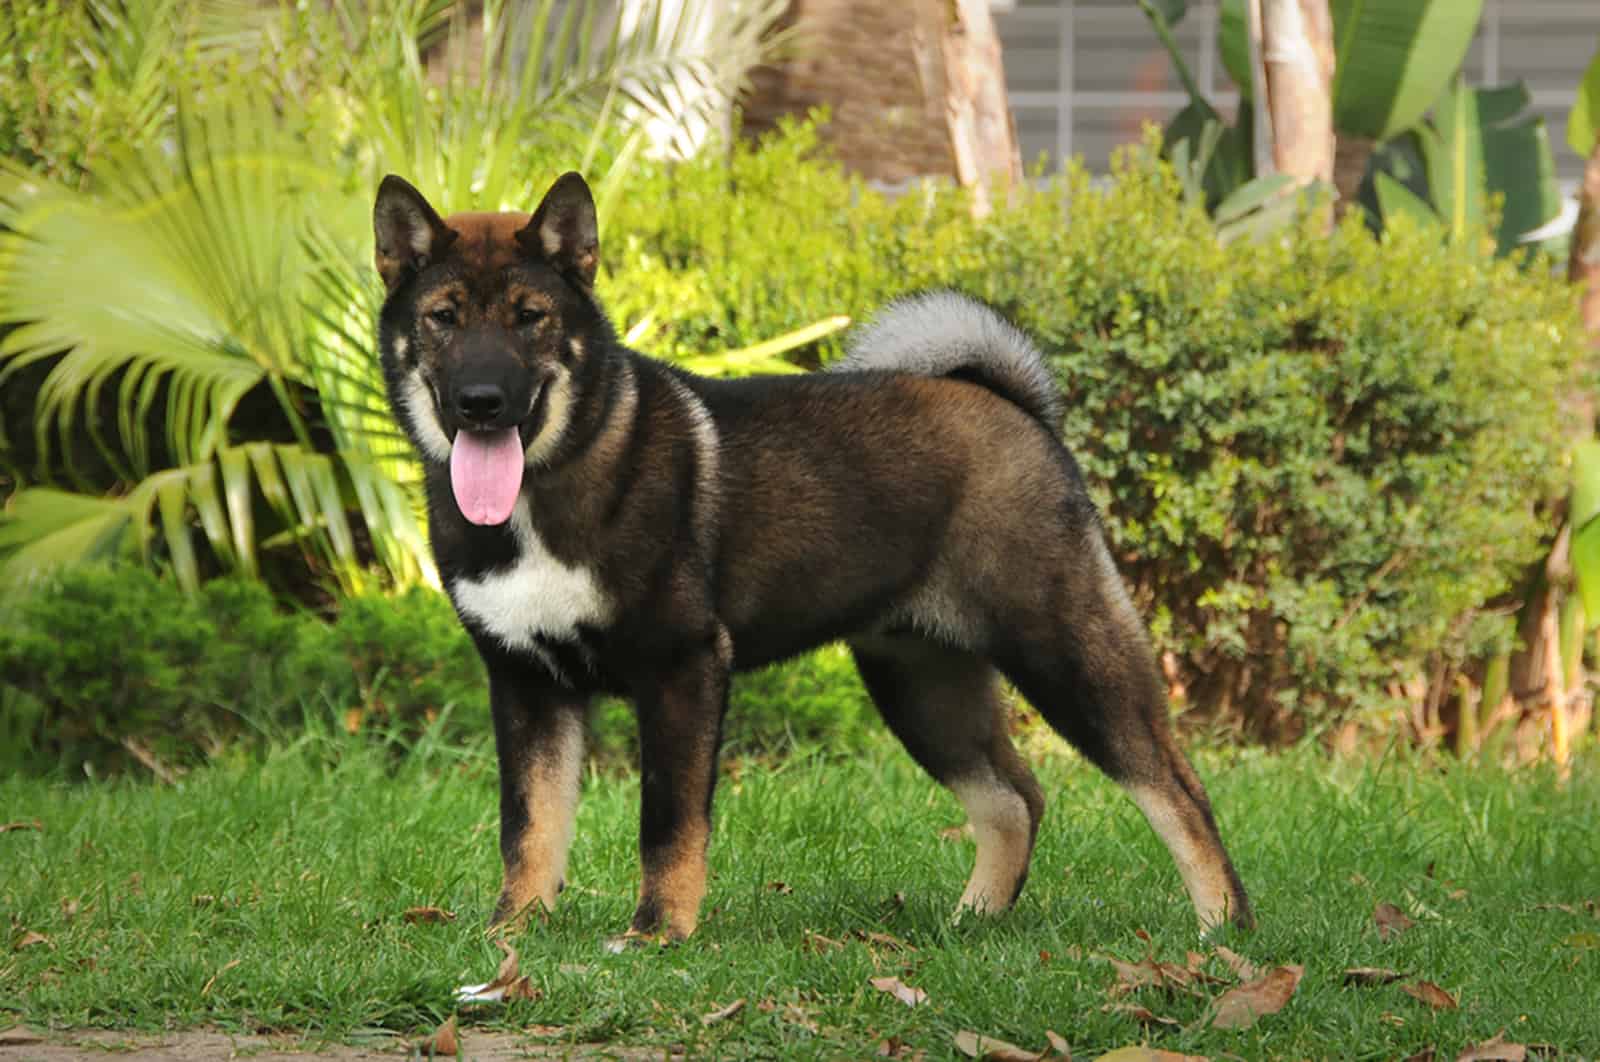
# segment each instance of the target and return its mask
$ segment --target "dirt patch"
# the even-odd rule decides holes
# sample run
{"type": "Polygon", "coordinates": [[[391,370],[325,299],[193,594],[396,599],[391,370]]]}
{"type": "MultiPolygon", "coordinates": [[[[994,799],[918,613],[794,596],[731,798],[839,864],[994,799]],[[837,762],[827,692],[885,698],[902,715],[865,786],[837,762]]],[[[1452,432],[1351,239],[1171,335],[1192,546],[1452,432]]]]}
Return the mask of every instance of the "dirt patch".
{"type": "MultiPolygon", "coordinates": [[[[304,1062],[308,1059],[389,1060],[418,1056],[410,1043],[398,1036],[365,1044],[343,1044],[308,1041],[289,1036],[242,1035],[203,1029],[156,1034],[97,1030],[44,1032],[20,1027],[0,1032],[0,1062],[64,1062],[88,1058],[116,1062],[212,1062],[219,1059],[248,1059],[254,1062],[304,1062]]],[[[558,1044],[531,1042],[515,1033],[467,1028],[460,1032],[461,1058],[493,1062],[534,1058],[558,1058],[644,1060],[664,1058],[661,1048],[627,1047],[609,1044],[558,1044]]]]}

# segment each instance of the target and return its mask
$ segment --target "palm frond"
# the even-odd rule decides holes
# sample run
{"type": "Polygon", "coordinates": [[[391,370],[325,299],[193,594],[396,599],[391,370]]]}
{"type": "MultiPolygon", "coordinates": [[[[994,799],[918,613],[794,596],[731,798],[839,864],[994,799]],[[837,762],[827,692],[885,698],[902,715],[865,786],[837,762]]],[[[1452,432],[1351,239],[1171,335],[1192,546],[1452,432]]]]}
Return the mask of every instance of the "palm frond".
{"type": "Polygon", "coordinates": [[[155,559],[159,540],[165,559],[182,586],[199,586],[201,563],[195,546],[196,534],[223,567],[247,575],[259,573],[259,550],[284,544],[302,551],[315,569],[332,573],[344,589],[355,590],[368,580],[348,513],[359,514],[382,569],[394,583],[437,582],[411,494],[372,464],[343,455],[326,455],[292,445],[253,444],[220,448],[211,459],[155,472],[121,496],[98,497],[41,486],[16,492],[0,520],[0,587],[15,589],[57,568],[136,549],[147,561],[155,559]],[[258,507],[283,528],[279,534],[261,539],[256,523],[258,507]]]}

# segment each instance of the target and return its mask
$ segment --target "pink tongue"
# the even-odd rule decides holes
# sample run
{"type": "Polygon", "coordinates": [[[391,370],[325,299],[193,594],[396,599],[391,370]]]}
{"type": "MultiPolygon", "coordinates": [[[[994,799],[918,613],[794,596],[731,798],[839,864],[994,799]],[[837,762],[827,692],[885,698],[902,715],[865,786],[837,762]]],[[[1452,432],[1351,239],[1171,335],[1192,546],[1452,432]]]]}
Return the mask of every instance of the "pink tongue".
{"type": "Polygon", "coordinates": [[[452,448],[451,459],[451,477],[454,496],[463,515],[475,525],[501,525],[509,519],[521,487],[524,464],[523,450],[517,428],[486,432],[458,431],[452,448]]]}

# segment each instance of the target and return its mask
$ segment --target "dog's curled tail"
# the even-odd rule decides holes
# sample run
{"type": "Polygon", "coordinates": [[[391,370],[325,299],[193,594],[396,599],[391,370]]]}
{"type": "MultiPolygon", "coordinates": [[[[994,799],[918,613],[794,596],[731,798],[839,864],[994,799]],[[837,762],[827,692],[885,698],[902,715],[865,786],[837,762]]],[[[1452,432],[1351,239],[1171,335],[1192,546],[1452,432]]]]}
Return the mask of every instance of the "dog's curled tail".
{"type": "Polygon", "coordinates": [[[1043,355],[1026,335],[991,308],[973,298],[951,291],[934,291],[894,300],[853,335],[844,358],[831,367],[839,371],[884,371],[966,379],[986,387],[1018,405],[1053,432],[1060,430],[1063,400],[1043,355]]]}

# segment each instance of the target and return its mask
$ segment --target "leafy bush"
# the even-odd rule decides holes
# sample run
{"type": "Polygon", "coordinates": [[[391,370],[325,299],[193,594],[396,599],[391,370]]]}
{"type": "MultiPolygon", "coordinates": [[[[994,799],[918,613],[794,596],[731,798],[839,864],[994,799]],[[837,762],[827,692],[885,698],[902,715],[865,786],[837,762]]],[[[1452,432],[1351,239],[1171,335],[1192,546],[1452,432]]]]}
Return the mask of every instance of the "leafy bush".
{"type": "MultiPolygon", "coordinates": [[[[140,567],[84,567],[65,572],[24,598],[0,629],[0,733],[8,753],[0,767],[103,775],[138,761],[162,771],[197,761],[226,747],[290,740],[310,716],[349,732],[406,747],[426,730],[437,740],[463,742],[486,739],[490,733],[486,679],[478,656],[444,595],[420,587],[396,596],[360,595],[344,599],[332,623],[304,611],[282,611],[260,582],[220,578],[192,596],[140,567]]],[[[845,651],[837,648],[735,680],[725,734],[729,755],[771,753],[799,740],[853,740],[870,723],[866,697],[845,651]]],[[[631,709],[617,701],[598,703],[591,718],[592,752],[607,764],[636,760],[637,740],[631,709]]]]}
{"type": "Polygon", "coordinates": [[[1112,541],[1163,650],[1173,652],[1194,703],[1211,715],[1246,722],[1262,736],[1289,737],[1345,711],[1389,705],[1391,684],[1454,666],[1487,639],[1510,637],[1492,609],[1552,532],[1538,507],[1559,492],[1562,433],[1553,426],[1581,352],[1569,292],[1536,264],[1492,260],[1489,238],[1453,242],[1401,222],[1376,239],[1352,220],[1329,236],[1312,220],[1257,242],[1223,242],[1149,143],[1125,153],[1107,182],[1073,167],[975,225],[959,193],[929,185],[890,202],[815,154],[812,132],[802,124],[764,145],[653,172],[618,207],[609,229],[607,290],[631,319],[659,306],[667,323],[645,346],[664,353],[754,340],[829,314],[865,315],[889,297],[930,285],[950,285],[987,299],[1035,333],[1058,365],[1069,408],[1063,430],[1106,517],[1112,541]]]}

